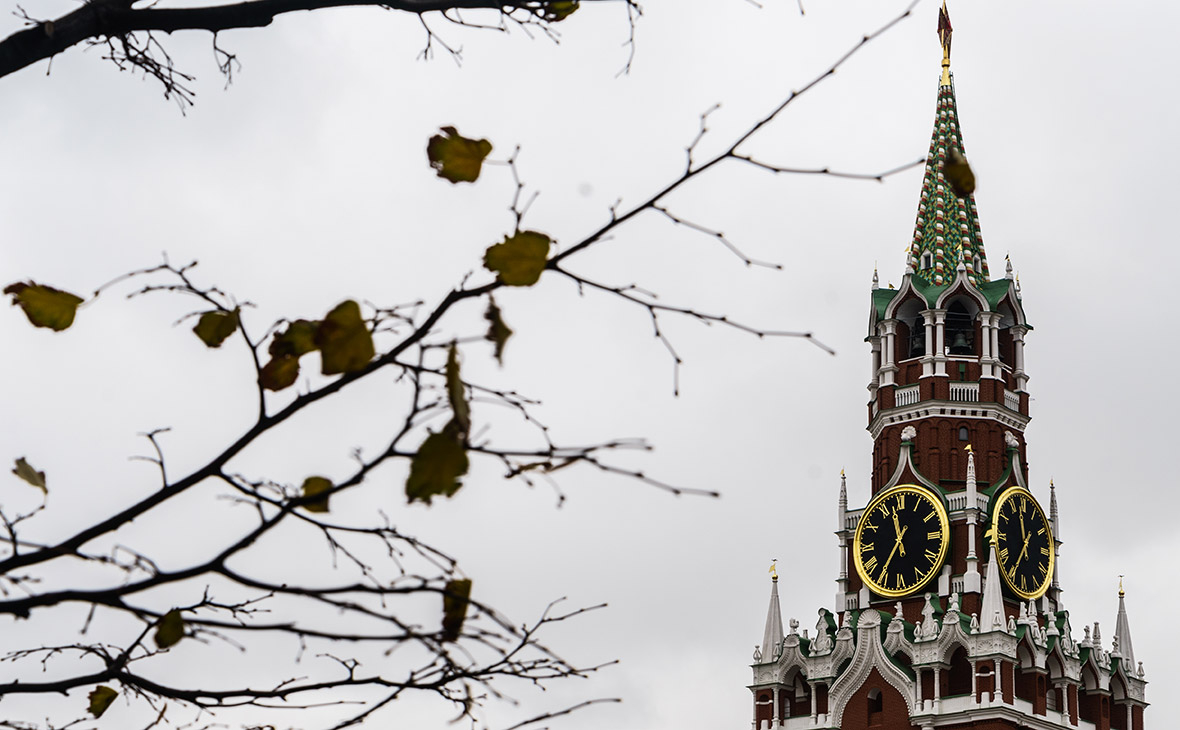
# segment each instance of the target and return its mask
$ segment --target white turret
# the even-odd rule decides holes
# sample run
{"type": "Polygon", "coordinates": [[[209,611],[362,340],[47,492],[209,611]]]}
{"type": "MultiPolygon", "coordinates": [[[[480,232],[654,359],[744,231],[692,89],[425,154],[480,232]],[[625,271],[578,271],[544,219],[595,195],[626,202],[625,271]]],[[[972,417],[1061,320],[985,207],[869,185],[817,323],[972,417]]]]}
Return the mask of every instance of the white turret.
{"type": "Polygon", "coordinates": [[[989,540],[988,562],[983,590],[983,596],[980,611],[980,632],[985,633],[996,630],[1004,630],[1005,622],[1005,616],[998,562],[995,552],[994,542],[989,540]]]}
{"type": "Polygon", "coordinates": [[[778,579],[775,567],[772,565],[772,586],[768,611],[762,643],[760,649],[760,657],[762,662],[770,662],[776,659],[784,638],[783,626],[777,585],[778,579]]]}
{"type": "Polygon", "coordinates": [[[1132,643],[1128,617],[1126,612],[1124,599],[1125,593],[1122,586],[1122,581],[1120,576],[1118,611],[1114,638],[1118,653],[1123,659],[1123,666],[1129,675],[1134,676],[1136,665],[1132,643]]]}

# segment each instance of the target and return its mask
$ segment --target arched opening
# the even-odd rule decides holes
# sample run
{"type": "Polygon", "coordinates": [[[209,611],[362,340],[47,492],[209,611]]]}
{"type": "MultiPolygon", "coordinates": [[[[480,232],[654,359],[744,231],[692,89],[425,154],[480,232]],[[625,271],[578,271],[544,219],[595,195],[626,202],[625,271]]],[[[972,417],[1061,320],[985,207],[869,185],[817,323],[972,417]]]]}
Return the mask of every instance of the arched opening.
{"type": "Polygon", "coordinates": [[[781,710],[785,718],[811,715],[811,689],[802,671],[795,673],[793,680],[788,683],[788,688],[785,693],[786,697],[781,710]]]}
{"type": "Polygon", "coordinates": [[[963,425],[958,428],[958,441],[965,442],[969,441],[969,430],[967,426],[963,425]]]}
{"type": "Polygon", "coordinates": [[[1100,718],[1109,717],[1109,711],[1105,694],[1100,688],[1097,673],[1091,665],[1087,664],[1083,667],[1082,676],[1082,690],[1079,694],[1079,716],[1081,720],[1098,725],[1100,718]]]}
{"type": "Polygon", "coordinates": [[[1012,368],[1015,364],[1014,343],[1011,328],[1016,322],[1014,315],[1007,303],[1001,305],[997,310],[1001,316],[998,325],[999,329],[998,338],[998,350],[995,354],[1002,364],[1012,368]]]}
{"type": "Polygon", "coordinates": [[[1033,702],[1037,689],[1037,675],[1034,669],[1034,662],[1031,653],[1025,644],[1021,643],[1017,649],[1018,662],[1015,685],[1015,694],[1018,699],[1033,702]]]}
{"type": "Polygon", "coordinates": [[[950,304],[947,310],[944,336],[947,349],[950,354],[961,355],[975,355],[975,331],[973,317],[962,301],[956,300],[950,304]]]}
{"type": "Polygon", "coordinates": [[[967,695],[971,693],[973,668],[968,659],[966,650],[960,646],[952,654],[948,671],[947,696],[967,695]]]}
{"type": "Polygon", "coordinates": [[[919,298],[911,298],[898,308],[896,315],[899,324],[898,329],[898,360],[922,356],[926,354],[925,318],[921,313],[925,307],[919,298]]]}
{"type": "Polygon", "coordinates": [[[934,258],[931,252],[928,251],[923,253],[920,262],[920,269],[924,271],[933,268],[934,262],[934,258]]]}
{"type": "Polygon", "coordinates": [[[1049,689],[1046,695],[1046,707],[1047,711],[1060,712],[1064,704],[1060,695],[1062,691],[1057,686],[1049,689]]]}
{"type": "Polygon", "coordinates": [[[884,701],[882,693],[879,688],[874,687],[868,692],[867,699],[867,705],[868,723],[870,726],[881,725],[883,720],[884,701]]]}

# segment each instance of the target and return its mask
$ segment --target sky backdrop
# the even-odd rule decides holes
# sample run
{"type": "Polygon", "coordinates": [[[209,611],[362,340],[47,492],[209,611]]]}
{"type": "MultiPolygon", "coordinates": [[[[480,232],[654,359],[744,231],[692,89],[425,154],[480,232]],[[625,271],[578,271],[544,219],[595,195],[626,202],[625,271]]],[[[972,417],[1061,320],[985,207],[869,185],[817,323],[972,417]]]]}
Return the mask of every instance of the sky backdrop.
{"type": "MultiPolygon", "coordinates": [[[[569,243],[677,176],[702,113],[719,102],[700,150],[715,152],[905,6],[902,2],[806,0],[804,17],[793,0],[664,0],[645,3],[628,74],[628,20],[621,4],[588,5],[560,26],[562,42],[432,23],[463,56],[418,60],[426,39],[416,18],[373,9],[344,9],[282,18],[268,29],[223,34],[244,67],[224,90],[204,35],[166,39],[182,68],[198,76],[196,107],[182,116],[153,82],[112,68],[97,49],[72,51],[0,81],[0,272],[5,283],[30,278],[81,293],[134,268],[199,258],[203,279],[258,304],[258,321],[321,314],[346,297],[385,303],[439,300],[510,227],[511,174],[493,166],[475,186],[451,187],[426,165],[425,142],[442,125],[492,141],[499,160],[519,145],[518,169],[529,190],[540,191],[524,223],[569,243]]],[[[643,311],[552,278],[497,299],[516,334],[499,369],[486,348],[465,351],[465,372],[542,400],[537,413],[564,442],[644,436],[655,451],[621,458],[663,482],[721,492],[721,498],[684,497],[586,470],[560,473],[561,492],[503,481],[495,464],[475,467],[462,492],[429,508],[405,505],[397,470],[384,473],[394,522],[455,554],[482,598],[523,623],[555,598],[610,607],[553,630],[549,644],[577,663],[620,662],[587,680],[562,683],[546,694],[505,686],[521,706],[491,702],[483,715],[492,727],[588,697],[623,697],[623,704],[590,708],[558,723],[563,728],[742,730],[752,719],[749,664],[766,615],[770,560],[778,558],[784,616],[813,627],[817,607],[831,607],[837,574],[836,503],[841,468],[847,471],[851,506],[868,501],[871,441],[865,430],[870,354],[864,341],[874,265],[884,285],[900,283],[917,208],[920,167],[878,183],[770,173],[728,162],[670,198],[673,212],[724,234],[751,257],[783,264],[782,271],[746,266],[713,238],[648,215],[584,257],[580,271],[620,285],[636,283],[678,303],[768,329],[809,330],[838,353],[834,357],[800,339],[764,339],[682,318],[663,322],[683,364],[674,398],[672,361],[643,311]]],[[[1180,714],[1175,556],[1179,550],[1175,456],[1180,393],[1172,370],[1180,350],[1171,308],[1180,261],[1176,233],[1179,103],[1175,95],[1177,4],[997,1],[951,4],[958,105],[991,272],[998,277],[1010,253],[1034,330],[1026,339],[1033,420],[1027,432],[1031,488],[1045,505],[1051,478],[1060,498],[1061,580],[1076,631],[1098,619],[1109,649],[1117,605],[1118,574],[1124,574],[1136,654],[1145,664],[1151,727],[1180,714]]],[[[247,427],[254,407],[240,353],[207,350],[176,320],[191,304],[110,296],[83,310],[71,332],[34,331],[15,308],[1,317],[0,460],[25,456],[49,473],[52,535],[116,510],[154,487],[154,473],[126,457],[145,451],[139,432],[170,425],[164,448],[178,473],[247,427]]],[[[751,140],[748,151],[773,164],[877,173],[923,157],[929,144],[940,69],[936,2],[921,2],[911,17],[865,49],[751,140]]],[[[311,470],[340,473],[396,406],[357,389],[269,443],[250,464],[295,483],[311,470]]],[[[410,700],[383,727],[440,727],[450,708],[410,700]]],[[[74,5],[43,1],[29,12],[50,17],[74,5]]],[[[214,535],[197,513],[174,516],[214,535]]],[[[454,326],[477,332],[474,309],[454,326]]],[[[476,428],[496,421],[476,403],[476,428]]],[[[267,721],[299,727],[301,718],[277,715],[267,721]]],[[[28,488],[9,477],[0,494],[28,488]]]]}

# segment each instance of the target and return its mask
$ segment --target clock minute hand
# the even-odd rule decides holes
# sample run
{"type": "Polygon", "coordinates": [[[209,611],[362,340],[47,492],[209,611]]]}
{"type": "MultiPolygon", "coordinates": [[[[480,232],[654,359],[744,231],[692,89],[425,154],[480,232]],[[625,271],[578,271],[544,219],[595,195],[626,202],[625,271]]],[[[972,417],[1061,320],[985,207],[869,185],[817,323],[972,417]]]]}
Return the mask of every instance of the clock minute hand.
{"type": "Polygon", "coordinates": [[[899,551],[901,556],[904,557],[905,553],[904,545],[902,543],[902,538],[904,535],[907,528],[901,528],[899,524],[896,509],[894,509],[892,516],[895,527],[895,546],[899,551]]]}

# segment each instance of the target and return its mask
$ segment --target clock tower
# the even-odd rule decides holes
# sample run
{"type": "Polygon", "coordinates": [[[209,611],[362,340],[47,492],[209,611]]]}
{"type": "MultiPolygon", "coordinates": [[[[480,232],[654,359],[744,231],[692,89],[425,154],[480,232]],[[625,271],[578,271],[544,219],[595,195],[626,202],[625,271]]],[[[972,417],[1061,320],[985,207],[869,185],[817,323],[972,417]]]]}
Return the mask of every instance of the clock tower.
{"type": "Polygon", "coordinates": [[[1133,650],[1121,584],[1113,640],[1104,644],[1099,623],[1083,626],[1080,641],[1063,600],[1059,571],[1061,530],[1054,485],[1040,499],[1029,486],[1025,431],[1030,421],[1024,342],[1031,330],[1010,261],[993,280],[983,242],[950,69],[951,22],[943,4],[937,29],[943,52],[935,119],[914,228],[900,287],[880,288],[874,272],[867,335],[872,361],[867,419],[874,446],[867,505],[850,509],[846,477],[841,475],[836,536],[840,558],[833,606],[819,609],[813,635],[793,618],[784,633],[775,574],[762,643],[754,650],[752,730],[837,728],[899,730],[930,730],[936,728],[1144,730],[1145,678],[1133,650]]]}

